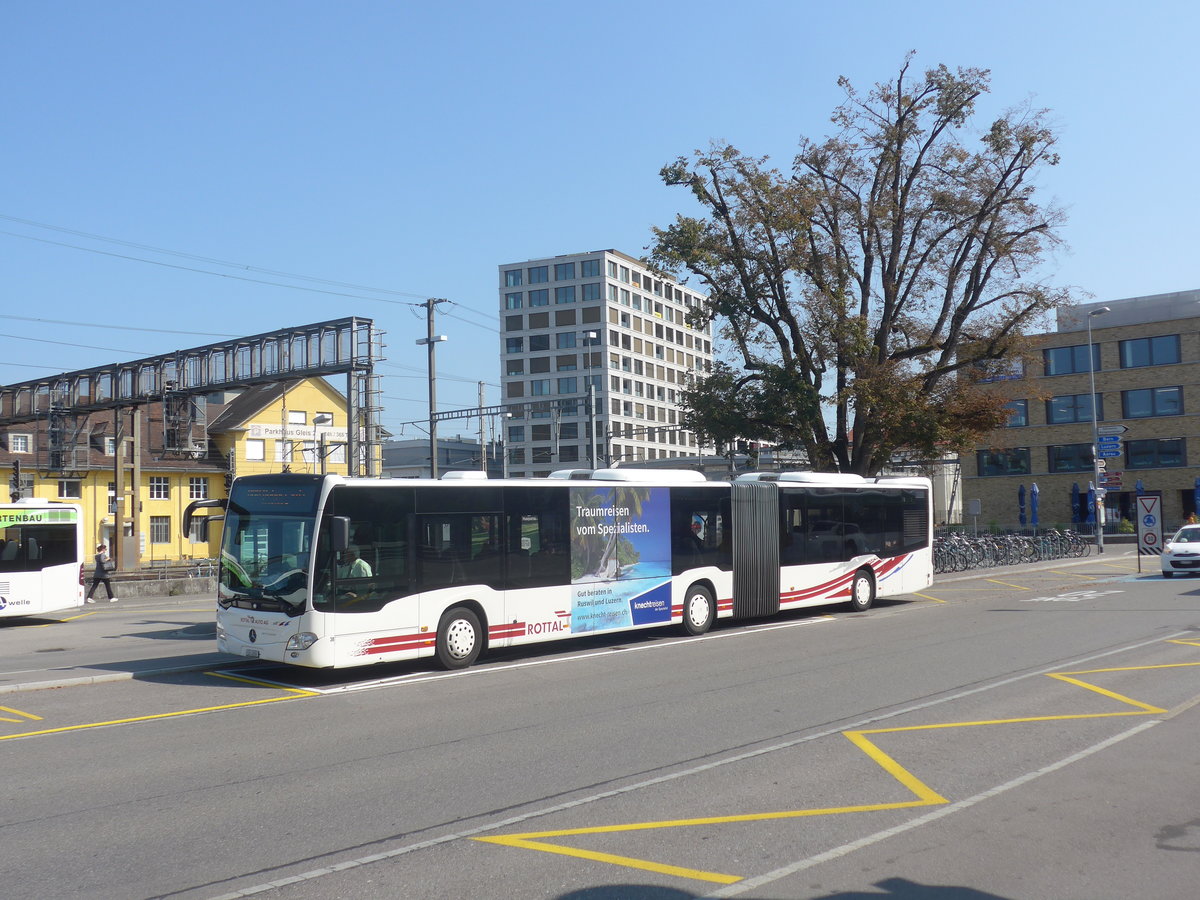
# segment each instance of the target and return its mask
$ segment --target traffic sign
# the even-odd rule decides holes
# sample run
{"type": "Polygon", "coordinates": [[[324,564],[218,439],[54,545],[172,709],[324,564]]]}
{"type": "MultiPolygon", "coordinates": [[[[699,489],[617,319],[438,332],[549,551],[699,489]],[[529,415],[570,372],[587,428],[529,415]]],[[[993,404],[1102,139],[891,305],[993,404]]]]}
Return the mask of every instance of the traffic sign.
{"type": "Polygon", "coordinates": [[[1121,444],[1121,437],[1117,435],[1110,435],[1102,434],[1098,436],[1097,441],[1100,446],[1117,445],[1121,444]]]}
{"type": "Polygon", "coordinates": [[[1109,448],[1101,447],[1098,452],[1098,456],[1102,458],[1114,458],[1122,455],[1122,450],[1119,448],[1109,448]]]}
{"type": "Polygon", "coordinates": [[[1157,496],[1138,496],[1136,501],[1137,535],[1138,539],[1139,555],[1154,555],[1161,554],[1163,539],[1161,513],[1161,498],[1157,496]]]}
{"type": "Polygon", "coordinates": [[[1128,427],[1124,425],[1105,425],[1097,427],[1097,434],[1102,436],[1111,435],[1119,435],[1128,431],[1128,427]]]}

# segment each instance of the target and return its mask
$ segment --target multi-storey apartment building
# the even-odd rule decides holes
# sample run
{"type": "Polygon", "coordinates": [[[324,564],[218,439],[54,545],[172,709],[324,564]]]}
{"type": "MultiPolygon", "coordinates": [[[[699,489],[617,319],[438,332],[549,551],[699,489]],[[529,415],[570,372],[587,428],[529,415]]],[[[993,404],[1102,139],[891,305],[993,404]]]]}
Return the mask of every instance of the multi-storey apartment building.
{"type": "Polygon", "coordinates": [[[1008,427],[993,433],[972,459],[964,459],[964,500],[981,499],[982,521],[1011,525],[1018,520],[1018,489],[1038,484],[1040,524],[1068,524],[1087,520],[1086,492],[1094,480],[1093,431],[1104,435],[1100,455],[1104,465],[1106,531],[1116,530],[1123,518],[1133,525],[1137,492],[1161,496],[1163,521],[1169,529],[1199,510],[1196,501],[1200,466],[1200,289],[1090,304],[1059,311],[1057,331],[1041,336],[1041,365],[1020,375],[1008,427]],[[1096,383],[1094,419],[1091,383],[1096,383]],[[1093,341],[1088,349],[1089,322],[1093,341]]]}
{"type": "Polygon", "coordinates": [[[556,468],[591,467],[628,461],[666,459],[701,454],[694,434],[680,429],[678,395],[692,376],[709,371],[712,359],[711,326],[696,329],[687,322],[688,311],[705,300],[701,293],[654,273],[632,256],[609,249],[499,265],[499,302],[501,327],[501,371],[509,474],[514,477],[544,477],[556,468]],[[589,388],[595,392],[595,413],[589,414],[589,388]]]}

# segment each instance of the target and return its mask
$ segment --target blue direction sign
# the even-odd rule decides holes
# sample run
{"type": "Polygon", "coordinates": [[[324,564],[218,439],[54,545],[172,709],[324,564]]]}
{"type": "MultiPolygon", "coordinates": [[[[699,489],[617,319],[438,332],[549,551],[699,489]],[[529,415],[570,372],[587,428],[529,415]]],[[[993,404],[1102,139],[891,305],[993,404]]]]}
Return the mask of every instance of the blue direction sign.
{"type": "Polygon", "coordinates": [[[1120,445],[1122,438],[1118,435],[1108,435],[1102,434],[1097,437],[1098,442],[1101,446],[1110,445],[1120,445]]]}
{"type": "Polygon", "coordinates": [[[1112,448],[1102,447],[1098,451],[1098,456],[1105,459],[1118,457],[1122,455],[1122,450],[1116,447],[1112,448]]]}

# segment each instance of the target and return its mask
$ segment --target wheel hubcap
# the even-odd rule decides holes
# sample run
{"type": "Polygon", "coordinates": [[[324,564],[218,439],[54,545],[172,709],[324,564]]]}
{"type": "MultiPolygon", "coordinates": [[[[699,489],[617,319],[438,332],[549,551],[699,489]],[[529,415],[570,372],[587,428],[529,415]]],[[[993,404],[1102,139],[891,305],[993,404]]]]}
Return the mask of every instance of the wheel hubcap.
{"type": "Polygon", "coordinates": [[[475,645],[476,638],[474,629],[469,622],[459,619],[451,623],[447,629],[446,640],[447,649],[451,655],[457,658],[464,658],[469,656],[475,645]]]}

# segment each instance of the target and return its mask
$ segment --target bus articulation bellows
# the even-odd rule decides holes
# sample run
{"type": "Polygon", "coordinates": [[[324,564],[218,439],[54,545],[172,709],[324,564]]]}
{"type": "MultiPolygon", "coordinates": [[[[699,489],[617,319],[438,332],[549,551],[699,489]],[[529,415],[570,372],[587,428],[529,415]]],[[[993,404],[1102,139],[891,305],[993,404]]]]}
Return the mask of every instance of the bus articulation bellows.
{"type": "Polygon", "coordinates": [[[428,657],[449,669],[469,666],[486,650],[585,635],[675,625],[691,636],[705,633],[717,618],[758,618],[788,609],[835,604],[866,611],[877,597],[909,593],[932,584],[932,493],[929,479],[765,472],[717,482],[690,471],[610,469],[562,472],[544,480],[392,480],[292,474],[249,476],[235,480],[228,501],[200,501],[189,508],[184,528],[201,506],[225,505],[218,597],[218,649],[235,655],[314,667],[344,667],[428,657]]]}

